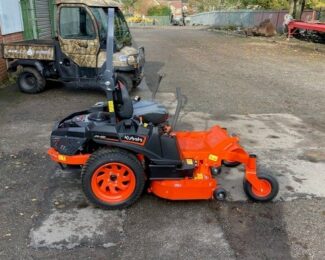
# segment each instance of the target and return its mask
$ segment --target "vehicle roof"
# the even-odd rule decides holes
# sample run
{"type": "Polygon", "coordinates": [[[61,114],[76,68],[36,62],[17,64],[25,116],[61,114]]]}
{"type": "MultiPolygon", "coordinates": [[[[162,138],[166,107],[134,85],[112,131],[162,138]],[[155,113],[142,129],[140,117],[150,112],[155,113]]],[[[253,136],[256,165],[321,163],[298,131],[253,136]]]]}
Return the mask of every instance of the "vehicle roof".
{"type": "Polygon", "coordinates": [[[120,3],[116,1],[112,0],[56,0],[56,3],[57,5],[62,4],[84,4],[90,6],[107,7],[120,7],[120,3]]]}

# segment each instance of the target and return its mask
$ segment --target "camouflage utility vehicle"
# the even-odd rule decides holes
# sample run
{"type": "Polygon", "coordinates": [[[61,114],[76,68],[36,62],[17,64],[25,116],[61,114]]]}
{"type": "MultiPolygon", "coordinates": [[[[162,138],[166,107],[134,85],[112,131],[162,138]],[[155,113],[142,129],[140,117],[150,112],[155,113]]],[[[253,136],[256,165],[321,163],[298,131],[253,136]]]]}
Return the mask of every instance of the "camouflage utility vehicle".
{"type": "Polygon", "coordinates": [[[113,63],[117,76],[117,80],[120,81],[130,90],[135,87],[140,83],[143,76],[144,56],[144,48],[135,49],[132,45],[132,37],[130,31],[123,15],[119,7],[119,3],[109,0],[57,0],[57,37],[49,40],[33,40],[2,44],[2,56],[8,60],[9,65],[8,70],[14,73],[20,65],[21,67],[17,82],[21,91],[27,93],[38,93],[45,89],[46,84],[46,80],[58,80],[68,84],[80,87],[96,87],[105,69],[106,55],[107,17],[108,7],[114,7],[115,11],[115,33],[113,63]]]}

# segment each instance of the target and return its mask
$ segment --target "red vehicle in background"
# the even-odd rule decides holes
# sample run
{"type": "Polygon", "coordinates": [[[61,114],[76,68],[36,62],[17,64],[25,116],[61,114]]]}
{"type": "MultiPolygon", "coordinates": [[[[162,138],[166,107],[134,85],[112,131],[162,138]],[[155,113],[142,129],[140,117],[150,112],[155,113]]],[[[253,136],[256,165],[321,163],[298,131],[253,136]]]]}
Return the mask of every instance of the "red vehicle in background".
{"type": "Polygon", "coordinates": [[[313,18],[309,21],[294,20],[288,14],[285,18],[285,22],[287,26],[288,30],[288,38],[290,38],[293,36],[299,36],[306,36],[304,37],[312,36],[313,39],[316,35],[316,37],[321,40],[325,42],[325,23],[318,21],[320,20],[315,20],[316,12],[313,13],[313,18]]]}

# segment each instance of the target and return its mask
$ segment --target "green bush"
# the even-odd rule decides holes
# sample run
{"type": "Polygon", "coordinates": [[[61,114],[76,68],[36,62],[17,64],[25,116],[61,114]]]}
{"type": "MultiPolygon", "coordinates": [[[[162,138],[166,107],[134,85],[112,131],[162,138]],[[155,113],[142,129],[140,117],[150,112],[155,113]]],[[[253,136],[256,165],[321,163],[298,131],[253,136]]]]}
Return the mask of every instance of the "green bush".
{"type": "Polygon", "coordinates": [[[148,11],[148,16],[169,16],[171,13],[171,11],[169,7],[167,6],[153,6],[155,7],[151,7],[148,11]]]}

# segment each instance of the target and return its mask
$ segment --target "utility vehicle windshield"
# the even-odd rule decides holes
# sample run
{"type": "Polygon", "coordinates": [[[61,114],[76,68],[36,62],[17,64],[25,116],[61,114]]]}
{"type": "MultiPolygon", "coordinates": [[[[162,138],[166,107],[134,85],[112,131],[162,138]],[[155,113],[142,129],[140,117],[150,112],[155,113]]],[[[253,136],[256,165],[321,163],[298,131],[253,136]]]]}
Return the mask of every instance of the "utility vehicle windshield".
{"type": "MultiPolygon", "coordinates": [[[[118,50],[127,45],[131,45],[132,38],[129,29],[122,12],[118,9],[115,9],[115,43],[116,47],[118,50]]],[[[92,9],[91,7],[92,12],[96,19],[99,31],[99,35],[102,47],[106,47],[107,27],[107,18],[108,8],[97,7],[93,7],[92,9]]]]}

